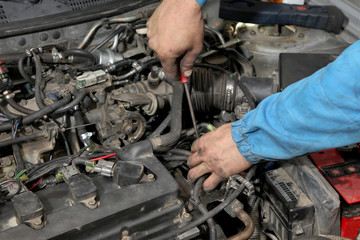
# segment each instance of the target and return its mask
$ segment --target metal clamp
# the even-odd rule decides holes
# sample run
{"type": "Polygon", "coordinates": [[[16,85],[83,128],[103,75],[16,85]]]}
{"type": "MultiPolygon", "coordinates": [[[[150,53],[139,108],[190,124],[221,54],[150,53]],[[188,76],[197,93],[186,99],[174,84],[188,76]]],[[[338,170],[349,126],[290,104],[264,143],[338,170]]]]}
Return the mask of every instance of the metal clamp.
{"type": "Polygon", "coordinates": [[[244,193],[248,196],[250,196],[254,194],[255,190],[254,185],[249,181],[245,178],[239,175],[234,175],[230,176],[226,185],[225,197],[226,196],[227,196],[231,189],[235,189],[235,190],[240,187],[240,185],[244,184],[245,188],[244,193]]]}

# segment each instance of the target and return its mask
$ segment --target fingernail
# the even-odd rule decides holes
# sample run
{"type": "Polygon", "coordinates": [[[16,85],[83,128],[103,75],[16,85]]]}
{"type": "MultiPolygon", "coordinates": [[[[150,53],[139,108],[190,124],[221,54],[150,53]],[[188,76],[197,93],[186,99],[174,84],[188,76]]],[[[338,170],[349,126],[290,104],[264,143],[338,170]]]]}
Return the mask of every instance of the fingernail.
{"type": "Polygon", "coordinates": [[[192,73],[193,70],[188,70],[184,72],[184,76],[186,77],[189,77],[192,73]]]}
{"type": "Polygon", "coordinates": [[[208,186],[203,185],[203,189],[206,193],[207,192],[211,191],[211,188],[208,186]]]}

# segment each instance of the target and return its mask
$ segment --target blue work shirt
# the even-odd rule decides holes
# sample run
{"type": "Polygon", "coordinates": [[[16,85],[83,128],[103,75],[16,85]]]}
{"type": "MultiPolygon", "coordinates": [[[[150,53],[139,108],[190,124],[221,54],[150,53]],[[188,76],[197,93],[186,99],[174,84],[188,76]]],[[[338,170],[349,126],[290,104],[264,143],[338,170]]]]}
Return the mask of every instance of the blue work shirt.
{"type": "Polygon", "coordinates": [[[256,163],[262,160],[273,160],[288,159],[304,154],[360,142],[360,41],[357,41],[343,52],[334,62],[310,76],[286,88],[283,92],[272,95],[261,102],[258,107],[247,114],[240,120],[232,124],[232,136],[241,154],[251,163],[256,163]]]}

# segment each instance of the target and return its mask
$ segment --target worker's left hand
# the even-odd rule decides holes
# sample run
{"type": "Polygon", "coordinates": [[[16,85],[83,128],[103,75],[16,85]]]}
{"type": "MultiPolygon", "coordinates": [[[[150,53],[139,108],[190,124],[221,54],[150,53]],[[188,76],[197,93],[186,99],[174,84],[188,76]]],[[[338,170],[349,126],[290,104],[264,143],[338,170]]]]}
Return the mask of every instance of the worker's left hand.
{"type": "Polygon", "coordinates": [[[202,136],[193,143],[191,150],[193,153],[188,159],[188,164],[191,168],[188,174],[188,178],[191,182],[195,182],[196,179],[207,173],[212,173],[203,184],[203,188],[205,191],[209,191],[213,189],[222,181],[226,179],[230,176],[241,172],[249,168],[252,164],[245,159],[238,150],[235,142],[232,137],[231,128],[231,124],[225,124],[217,129],[202,136]]]}

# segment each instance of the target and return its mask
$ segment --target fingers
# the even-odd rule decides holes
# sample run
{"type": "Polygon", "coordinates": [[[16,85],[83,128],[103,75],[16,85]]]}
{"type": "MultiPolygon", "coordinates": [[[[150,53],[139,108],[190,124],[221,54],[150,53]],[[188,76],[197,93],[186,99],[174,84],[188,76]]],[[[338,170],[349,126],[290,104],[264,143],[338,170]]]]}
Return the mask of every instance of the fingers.
{"type": "Polygon", "coordinates": [[[178,69],[177,60],[176,58],[166,58],[159,56],[157,57],[159,58],[164,71],[165,75],[173,80],[177,79],[179,75],[178,69]]]}
{"type": "Polygon", "coordinates": [[[225,178],[218,176],[216,173],[212,173],[205,181],[203,184],[203,188],[205,192],[211,191],[211,190],[215,189],[216,186],[225,179],[225,178]]]}
{"type": "Polygon", "coordinates": [[[186,77],[188,77],[191,75],[195,61],[199,53],[201,52],[202,46],[200,48],[198,47],[192,49],[186,52],[181,61],[180,62],[180,70],[182,74],[186,77]]]}
{"type": "Polygon", "coordinates": [[[202,137],[199,138],[193,142],[192,146],[191,147],[191,152],[196,152],[200,150],[200,139],[204,138],[202,137]]]}
{"type": "MultiPolygon", "coordinates": [[[[198,165],[202,162],[201,157],[201,152],[199,153],[200,152],[196,152],[190,156],[187,161],[188,166],[190,167],[194,167],[198,165]]],[[[200,149],[199,151],[201,151],[200,149]]]]}
{"type": "Polygon", "coordinates": [[[206,163],[202,163],[193,168],[188,172],[188,176],[187,177],[190,182],[194,183],[196,180],[197,179],[205,174],[210,172],[210,170],[207,165],[206,163]]]}

